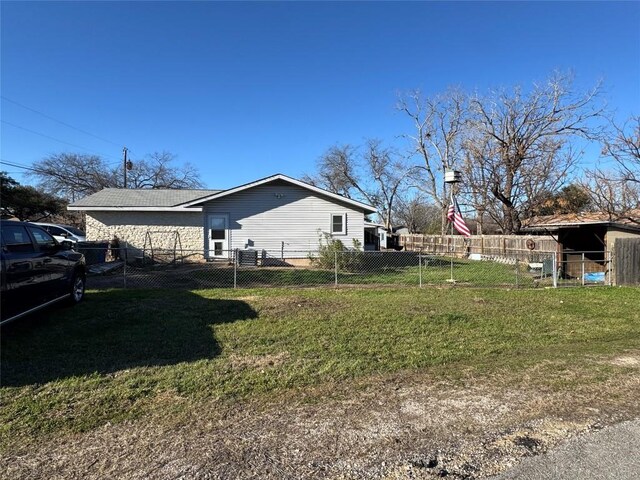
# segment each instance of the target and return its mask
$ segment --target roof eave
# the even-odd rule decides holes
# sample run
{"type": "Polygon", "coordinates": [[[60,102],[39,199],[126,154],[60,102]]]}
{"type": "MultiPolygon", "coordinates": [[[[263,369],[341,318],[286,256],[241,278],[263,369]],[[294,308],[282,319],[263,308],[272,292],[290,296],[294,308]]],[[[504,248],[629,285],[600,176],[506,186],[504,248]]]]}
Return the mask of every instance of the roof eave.
{"type": "Polygon", "coordinates": [[[75,206],[69,205],[66,210],[73,211],[129,211],[152,212],[201,212],[203,207],[192,207],[188,208],[180,207],[144,207],[122,206],[115,207],[113,206],[75,206]]]}
{"type": "Polygon", "coordinates": [[[548,230],[564,228],[577,228],[583,226],[594,226],[594,225],[606,227],[612,227],[636,230],[640,230],[640,225],[638,226],[615,222],[592,221],[590,222],[571,222],[556,224],[543,224],[523,227],[523,230],[548,230]]]}
{"type": "Polygon", "coordinates": [[[275,180],[282,180],[331,198],[341,202],[355,206],[367,213],[377,213],[377,210],[371,206],[342,196],[287,176],[282,174],[276,174],[256,181],[226,190],[217,193],[197,200],[180,204],[184,207],[196,205],[221,198],[244,190],[268,183],[275,180]]]}

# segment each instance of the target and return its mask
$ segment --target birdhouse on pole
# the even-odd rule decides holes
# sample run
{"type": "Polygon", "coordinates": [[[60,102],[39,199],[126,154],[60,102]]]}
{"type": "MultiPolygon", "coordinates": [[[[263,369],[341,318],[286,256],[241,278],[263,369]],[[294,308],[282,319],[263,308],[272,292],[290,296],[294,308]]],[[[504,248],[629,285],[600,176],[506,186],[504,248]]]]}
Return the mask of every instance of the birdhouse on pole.
{"type": "Polygon", "coordinates": [[[462,180],[460,171],[452,170],[446,170],[445,173],[445,183],[451,184],[456,183],[460,183],[462,180]]]}

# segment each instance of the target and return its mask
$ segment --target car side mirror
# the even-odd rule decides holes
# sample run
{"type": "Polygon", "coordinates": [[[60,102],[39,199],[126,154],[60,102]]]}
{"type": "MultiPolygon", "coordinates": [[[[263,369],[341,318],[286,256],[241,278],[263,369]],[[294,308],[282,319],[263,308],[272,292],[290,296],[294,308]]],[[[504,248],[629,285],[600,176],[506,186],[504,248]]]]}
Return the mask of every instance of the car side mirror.
{"type": "Polygon", "coordinates": [[[72,250],[73,246],[73,242],[65,240],[60,243],[61,250],[67,250],[65,251],[72,250]]]}

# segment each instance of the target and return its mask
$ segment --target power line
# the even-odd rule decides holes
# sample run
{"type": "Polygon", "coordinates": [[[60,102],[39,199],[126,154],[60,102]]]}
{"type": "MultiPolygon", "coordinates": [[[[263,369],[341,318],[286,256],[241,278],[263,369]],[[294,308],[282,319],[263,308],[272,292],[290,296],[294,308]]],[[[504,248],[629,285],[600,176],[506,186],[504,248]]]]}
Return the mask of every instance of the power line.
{"type": "Polygon", "coordinates": [[[60,143],[75,147],[94,154],[112,158],[117,158],[112,155],[105,155],[82,146],[68,142],[59,139],[42,133],[19,125],[14,124],[5,120],[0,120],[3,123],[11,126],[28,132],[34,134],[53,140],[60,143]]]}
{"type": "MultiPolygon", "coordinates": [[[[11,103],[49,119],[67,127],[118,147],[121,147],[121,145],[110,140],[74,126],[68,123],[51,116],[33,108],[11,99],[3,95],[0,95],[1,99],[11,103]]],[[[91,150],[42,134],[5,121],[3,122],[15,127],[52,139],[56,141],[80,148],[93,153],[98,153],[91,150]]],[[[120,160],[107,164],[108,166],[119,164],[120,160]]],[[[112,155],[105,155],[112,158],[118,158],[112,155]]],[[[136,153],[130,150],[129,152],[134,154],[136,153]]]]}
{"type": "Polygon", "coordinates": [[[84,134],[119,147],[122,146],[118,144],[100,136],[91,133],[85,130],[81,129],[63,121],[32,108],[4,96],[0,96],[3,100],[7,101],[32,112],[40,115],[46,118],[56,122],[67,127],[75,130],[84,134]]]}
{"type": "Polygon", "coordinates": [[[0,164],[7,165],[17,168],[21,168],[21,169],[33,171],[39,173],[48,173],[44,170],[40,169],[31,167],[31,166],[22,165],[18,163],[12,162],[2,159],[0,159],[0,164]]]}

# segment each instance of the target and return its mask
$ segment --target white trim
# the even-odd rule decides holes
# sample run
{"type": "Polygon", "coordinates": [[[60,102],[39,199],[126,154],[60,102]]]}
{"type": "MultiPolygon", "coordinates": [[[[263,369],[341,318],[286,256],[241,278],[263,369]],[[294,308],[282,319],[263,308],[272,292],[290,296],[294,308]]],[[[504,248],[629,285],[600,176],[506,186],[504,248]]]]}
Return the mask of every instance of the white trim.
{"type": "Polygon", "coordinates": [[[207,258],[212,259],[230,258],[231,243],[230,214],[226,212],[222,213],[209,212],[206,216],[206,224],[205,231],[207,243],[207,258]],[[211,223],[210,221],[212,217],[224,218],[224,222],[225,240],[211,239],[211,223]],[[215,254],[215,242],[223,242],[222,254],[218,255],[215,254]]]}
{"type": "Polygon", "coordinates": [[[149,212],[147,211],[156,212],[202,212],[202,207],[195,207],[185,208],[181,206],[175,207],[111,207],[93,206],[89,207],[77,206],[68,206],[66,210],[73,211],[140,211],[149,212]]]}
{"type": "Polygon", "coordinates": [[[330,216],[330,234],[333,235],[347,235],[347,216],[346,212],[342,212],[344,213],[331,213],[330,216]],[[333,221],[335,216],[339,216],[342,217],[342,230],[340,231],[333,231],[333,221]]]}
{"type": "Polygon", "coordinates": [[[370,213],[377,213],[377,210],[371,206],[342,196],[292,178],[282,174],[277,174],[250,183],[219,192],[206,197],[180,204],[181,207],[190,207],[226,196],[276,180],[281,180],[298,186],[322,195],[330,197],[343,203],[350,204],[370,213]]]}

